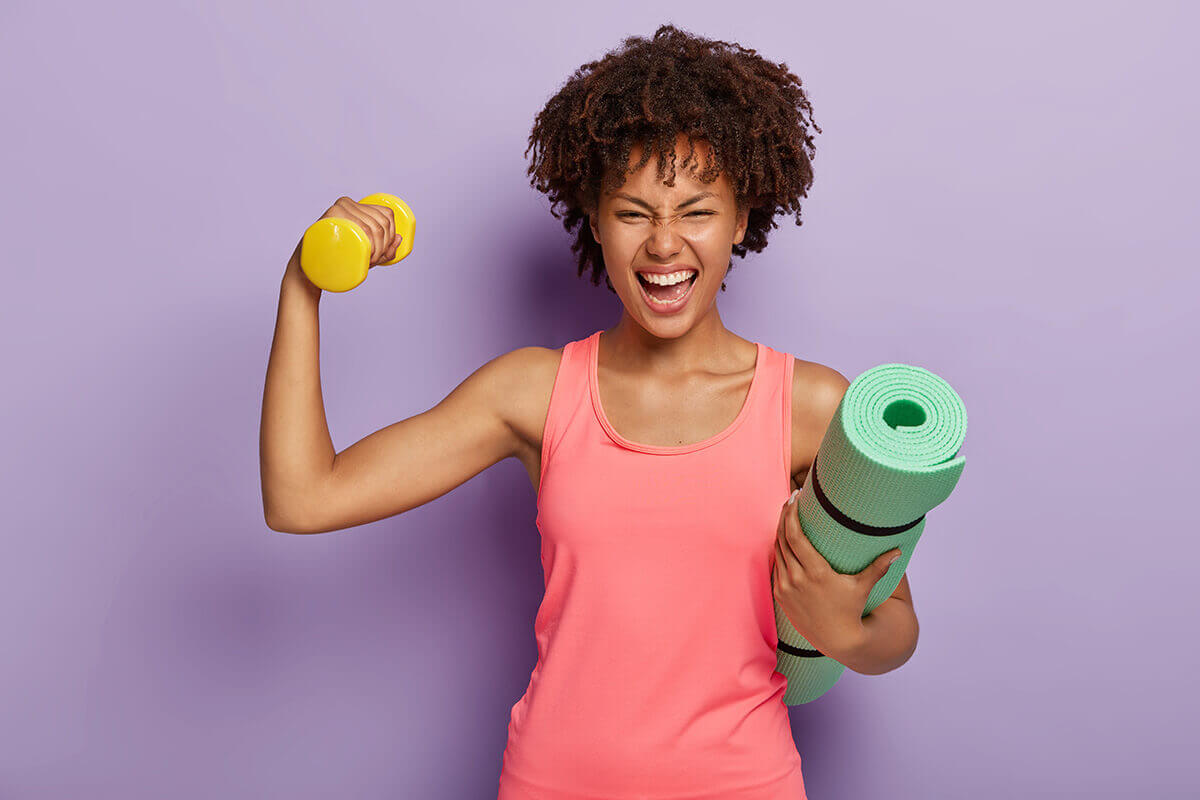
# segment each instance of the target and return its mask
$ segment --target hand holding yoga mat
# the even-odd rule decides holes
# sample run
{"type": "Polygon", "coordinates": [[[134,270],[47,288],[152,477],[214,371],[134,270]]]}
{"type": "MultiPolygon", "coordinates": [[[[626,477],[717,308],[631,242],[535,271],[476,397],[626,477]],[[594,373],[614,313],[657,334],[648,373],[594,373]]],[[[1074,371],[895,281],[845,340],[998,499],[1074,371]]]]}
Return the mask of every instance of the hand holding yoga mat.
{"type": "MultiPolygon", "coordinates": [[[[921,367],[894,363],[875,366],[855,378],[848,387],[828,427],[795,505],[805,536],[836,571],[843,574],[858,573],[885,552],[899,548],[903,553],[872,589],[863,612],[865,617],[895,591],[925,526],[925,514],[950,496],[966,463],[958,454],[966,433],[967,417],[962,400],[944,379],[921,367]]],[[[833,686],[846,666],[819,652],[793,625],[776,601],[775,612],[778,637],[777,670],[789,678],[783,703],[796,706],[817,699],[833,686]]]]}

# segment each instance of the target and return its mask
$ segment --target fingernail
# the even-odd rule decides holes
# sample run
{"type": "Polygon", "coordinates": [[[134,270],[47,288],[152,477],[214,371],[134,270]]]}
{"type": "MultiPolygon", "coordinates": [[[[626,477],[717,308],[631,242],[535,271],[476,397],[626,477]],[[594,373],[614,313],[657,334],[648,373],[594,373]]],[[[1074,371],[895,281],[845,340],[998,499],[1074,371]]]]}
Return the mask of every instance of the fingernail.
{"type": "Polygon", "coordinates": [[[796,488],[792,493],[788,500],[788,504],[794,504],[801,490],[796,488]]]}
{"type": "Polygon", "coordinates": [[[889,566],[895,562],[897,560],[903,555],[903,553],[899,553],[894,556],[887,562],[889,566]]]}

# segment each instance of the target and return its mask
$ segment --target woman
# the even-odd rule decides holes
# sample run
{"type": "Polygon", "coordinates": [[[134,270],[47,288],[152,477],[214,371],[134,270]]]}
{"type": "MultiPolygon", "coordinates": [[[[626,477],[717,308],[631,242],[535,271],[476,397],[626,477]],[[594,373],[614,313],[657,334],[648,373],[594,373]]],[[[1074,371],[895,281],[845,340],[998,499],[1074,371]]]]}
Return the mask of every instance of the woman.
{"type": "MultiPolygon", "coordinates": [[[[317,290],[298,269],[298,247],[285,273],[262,413],[262,476],[267,523],[276,530],[308,534],[340,529],[396,515],[437,498],[506,457],[520,458],[536,490],[546,590],[534,624],[539,657],[525,692],[511,710],[499,798],[721,798],[725,800],[795,800],[806,795],[776,665],[773,576],[784,551],[788,496],[801,485],[848,381],[838,371],[742,338],[724,327],[715,302],[735,255],[763,249],[776,212],[795,210],[811,183],[811,109],[795,75],[737,45],[703,39],[666,25],[579,69],[539,113],[530,138],[533,184],[564,208],[563,225],[577,233],[578,271],[617,294],[624,307],[618,324],[557,348],[523,347],[483,364],[433,409],[386,427],[335,455],[324,418],[317,360],[317,290]]],[[[398,240],[390,210],[342,198],[324,214],[358,220],[372,237],[374,264],[392,259],[398,240]]],[[[801,632],[825,653],[838,652],[838,631],[817,621],[801,632]]],[[[831,594],[813,599],[817,610],[845,600],[831,594]]]]}

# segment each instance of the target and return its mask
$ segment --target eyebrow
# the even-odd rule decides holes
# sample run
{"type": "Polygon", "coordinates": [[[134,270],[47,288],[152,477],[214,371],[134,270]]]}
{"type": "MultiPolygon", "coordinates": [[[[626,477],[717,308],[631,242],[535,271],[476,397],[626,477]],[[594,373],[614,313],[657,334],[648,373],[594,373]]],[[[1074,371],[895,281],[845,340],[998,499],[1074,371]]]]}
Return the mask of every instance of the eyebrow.
{"type": "MultiPolygon", "coordinates": [[[[641,206],[651,211],[654,211],[653,206],[648,202],[640,198],[622,192],[614,194],[614,197],[625,199],[641,206]]],[[[718,197],[714,193],[705,191],[679,204],[676,209],[683,208],[706,198],[713,197],[718,197]]]]}

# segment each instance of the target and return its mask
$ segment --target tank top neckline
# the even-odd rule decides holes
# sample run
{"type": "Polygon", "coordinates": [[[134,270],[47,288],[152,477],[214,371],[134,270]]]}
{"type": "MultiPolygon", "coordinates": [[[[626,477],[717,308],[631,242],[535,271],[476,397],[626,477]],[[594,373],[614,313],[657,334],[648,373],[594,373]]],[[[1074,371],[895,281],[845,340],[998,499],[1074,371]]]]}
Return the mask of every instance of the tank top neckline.
{"type": "Polygon", "coordinates": [[[751,382],[741,409],[733,421],[723,430],[706,439],[693,443],[675,446],[660,446],[633,442],[620,435],[606,417],[600,399],[598,385],[598,361],[599,339],[603,331],[599,330],[588,337],[586,354],[589,391],[595,416],[602,428],[615,443],[624,448],[644,453],[669,455],[690,453],[716,444],[734,433],[750,414],[757,390],[765,370],[766,348],[761,342],[756,342],[756,360],[751,382]]]}

